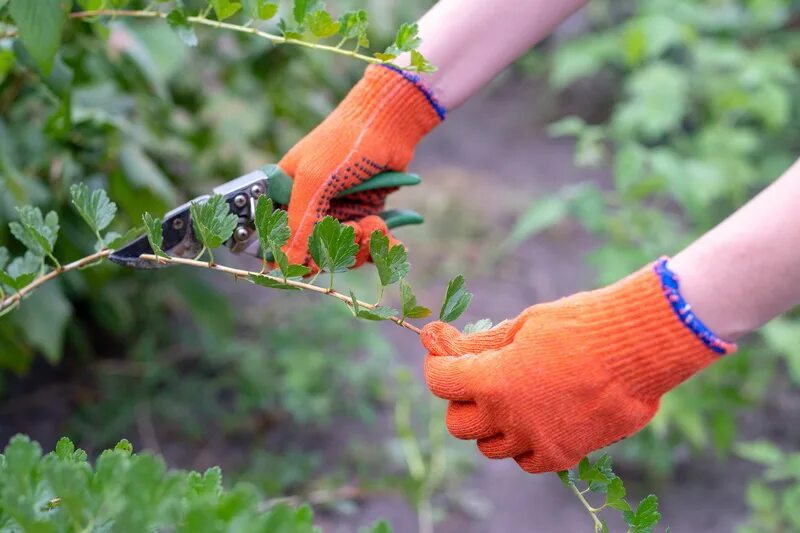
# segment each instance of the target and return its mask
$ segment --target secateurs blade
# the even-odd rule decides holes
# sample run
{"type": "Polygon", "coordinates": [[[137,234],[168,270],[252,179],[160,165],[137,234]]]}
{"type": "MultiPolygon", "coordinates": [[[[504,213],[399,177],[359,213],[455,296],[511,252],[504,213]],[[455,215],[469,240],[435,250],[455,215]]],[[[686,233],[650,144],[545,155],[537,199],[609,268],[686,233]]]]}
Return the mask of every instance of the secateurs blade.
{"type": "MultiPolygon", "coordinates": [[[[260,243],[254,225],[255,203],[261,195],[269,195],[276,208],[288,206],[294,181],[276,165],[267,165],[262,168],[225,183],[213,189],[212,194],[222,195],[233,214],[238,216],[238,224],[231,238],[224,244],[234,253],[243,253],[261,258],[260,243]]],[[[163,240],[162,250],[170,256],[180,258],[195,258],[204,248],[194,234],[190,210],[191,203],[201,203],[207,201],[212,195],[202,195],[173,209],[164,215],[162,225],[163,240]]],[[[161,268],[170,264],[140,259],[141,254],[154,254],[146,236],[142,236],[111,254],[109,259],[121,265],[143,269],[161,268]]],[[[384,172],[339,194],[339,198],[362,191],[383,188],[416,185],[421,181],[418,175],[396,172],[384,172]]],[[[408,210],[389,210],[380,214],[390,229],[406,225],[423,223],[423,219],[418,213],[408,210]]]]}

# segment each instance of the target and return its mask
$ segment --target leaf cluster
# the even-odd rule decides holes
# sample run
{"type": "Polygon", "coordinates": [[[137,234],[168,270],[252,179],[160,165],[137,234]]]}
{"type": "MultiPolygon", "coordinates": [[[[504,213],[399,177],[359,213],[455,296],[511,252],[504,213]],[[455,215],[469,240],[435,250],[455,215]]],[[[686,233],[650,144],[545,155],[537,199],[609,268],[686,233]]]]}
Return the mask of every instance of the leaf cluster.
{"type": "MultiPolygon", "coordinates": [[[[6,529],[30,531],[89,531],[95,529],[110,531],[134,531],[167,530],[184,532],[227,531],[233,532],[288,531],[299,533],[312,533],[322,531],[313,524],[313,513],[307,505],[296,508],[281,504],[265,508],[262,495],[252,485],[238,484],[230,489],[223,488],[221,470],[215,466],[203,472],[168,470],[162,458],[149,454],[136,454],[128,441],[123,439],[116,446],[101,453],[93,466],[87,460],[87,454],[66,438],[59,439],[53,452],[44,454],[39,444],[22,435],[17,435],[11,439],[0,458],[0,523],[6,529]]],[[[366,531],[389,531],[384,522],[366,531]]]]}
{"type": "MultiPolygon", "coordinates": [[[[367,12],[362,9],[346,12],[337,18],[328,11],[324,2],[317,0],[294,0],[289,17],[279,16],[279,4],[273,0],[207,0],[205,7],[196,13],[190,13],[181,1],[164,14],[149,9],[138,13],[151,12],[163,17],[186,45],[196,47],[198,40],[194,28],[195,24],[214,25],[207,22],[212,14],[216,20],[222,22],[235,17],[242,19],[243,25],[226,23],[227,28],[246,32],[249,25],[278,18],[277,23],[283,38],[264,33],[274,42],[298,41],[313,44],[321,40],[339,38],[337,45],[326,47],[336,51],[341,50],[347,55],[356,56],[359,50],[369,46],[368,29],[369,24],[367,12]]],[[[43,0],[35,2],[24,0],[10,0],[9,13],[18,30],[20,39],[41,71],[47,76],[52,71],[72,2],[71,0],[43,0]]],[[[382,53],[376,53],[374,57],[383,61],[391,61],[404,51],[412,54],[408,70],[427,72],[435,70],[417,49],[421,43],[416,24],[403,24],[399,29],[393,43],[382,53]]],[[[80,6],[90,12],[111,10],[115,16],[127,16],[119,10],[129,7],[129,0],[80,0],[80,6]]],[[[368,56],[358,56],[368,60],[368,56]]]]}
{"type": "Polygon", "coordinates": [[[607,533],[609,529],[605,522],[597,516],[600,512],[606,509],[613,509],[619,512],[628,528],[628,533],[652,533],[654,527],[662,518],[658,510],[658,501],[656,495],[650,495],[642,499],[634,509],[626,500],[626,490],[622,479],[613,473],[612,466],[612,459],[607,455],[603,454],[592,462],[588,457],[581,460],[576,469],[558,472],[559,477],[564,485],[570,488],[583,499],[583,494],[592,493],[604,495],[603,503],[598,507],[592,507],[584,503],[595,521],[596,531],[607,533]]]}
{"type": "MultiPolygon", "coordinates": [[[[45,256],[51,260],[56,269],[61,270],[61,265],[54,254],[60,228],[58,214],[54,211],[50,211],[44,216],[38,207],[23,206],[17,208],[18,220],[9,223],[9,231],[27,250],[23,255],[12,259],[8,250],[4,247],[0,247],[0,297],[5,297],[6,292],[18,292],[45,272],[45,256]]],[[[116,204],[110,201],[105,191],[101,189],[90,190],[84,183],[71,186],[70,191],[72,205],[84,222],[91,228],[97,239],[96,250],[107,249],[119,246],[127,240],[136,229],[124,235],[111,231],[104,235],[100,232],[107,228],[113,220],[116,213],[116,204]]]]}

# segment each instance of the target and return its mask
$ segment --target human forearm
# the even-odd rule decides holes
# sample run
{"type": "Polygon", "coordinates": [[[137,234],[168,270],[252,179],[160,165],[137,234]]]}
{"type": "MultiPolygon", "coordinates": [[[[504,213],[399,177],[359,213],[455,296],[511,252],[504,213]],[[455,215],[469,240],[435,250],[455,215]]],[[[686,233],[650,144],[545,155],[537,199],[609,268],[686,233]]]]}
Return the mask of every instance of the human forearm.
{"type": "MultiPolygon", "coordinates": [[[[547,35],[561,22],[588,2],[588,0],[564,0],[557,2],[546,0],[497,0],[490,2],[475,0],[441,0],[419,20],[420,37],[424,40],[419,51],[439,69],[435,73],[424,76],[423,80],[433,91],[440,103],[449,110],[458,106],[487,83],[514,60],[547,35]]],[[[408,58],[398,58],[399,65],[405,64],[408,58]]]]}
{"type": "Polygon", "coordinates": [[[759,327],[771,319],[800,304],[800,159],[784,175],[738,211],[670,260],[670,267],[681,277],[681,291],[701,321],[720,337],[733,340],[759,327]]]}

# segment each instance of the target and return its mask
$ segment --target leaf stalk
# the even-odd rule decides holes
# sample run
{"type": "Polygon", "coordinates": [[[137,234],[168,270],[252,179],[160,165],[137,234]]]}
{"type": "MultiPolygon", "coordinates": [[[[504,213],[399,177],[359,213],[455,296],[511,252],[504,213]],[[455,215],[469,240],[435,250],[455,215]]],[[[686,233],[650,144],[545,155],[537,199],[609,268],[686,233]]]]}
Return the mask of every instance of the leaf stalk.
{"type": "MultiPolygon", "coordinates": [[[[204,16],[189,16],[185,18],[189,23],[254,35],[277,44],[290,44],[325,51],[375,64],[385,62],[377,58],[334,46],[293,39],[263,31],[256,28],[209,19],[204,16]]],[[[167,19],[167,13],[149,10],[128,10],[100,9],[76,12],[70,14],[70,19],[86,19],[101,16],[139,18],[154,18],[167,19]]]]}

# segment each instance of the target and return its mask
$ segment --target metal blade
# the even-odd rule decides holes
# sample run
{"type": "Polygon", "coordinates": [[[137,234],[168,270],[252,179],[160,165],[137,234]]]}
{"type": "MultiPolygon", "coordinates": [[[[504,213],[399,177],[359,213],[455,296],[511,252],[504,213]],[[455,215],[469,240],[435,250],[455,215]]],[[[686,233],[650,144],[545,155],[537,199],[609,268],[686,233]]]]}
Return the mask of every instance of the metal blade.
{"type": "MultiPolygon", "coordinates": [[[[187,258],[195,258],[200,252],[203,246],[195,239],[192,229],[189,207],[191,203],[190,201],[166,213],[162,225],[163,242],[162,247],[163,251],[172,257],[187,258]]],[[[110,260],[121,265],[137,268],[146,269],[162,268],[171,265],[138,259],[141,254],[154,254],[146,236],[142,236],[109,256],[110,260]]],[[[207,200],[208,194],[195,199],[191,202],[201,202],[207,200]]]]}
{"type": "MultiPolygon", "coordinates": [[[[225,245],[234,253],[247,253],[255,256],[259,256],[259,245],[253,222],[256,199],[266,193],[268,185],[267,177],[263,171],[259,170],[227,182],[215,188],[213,192],[224,196],[230,207],[231,211],[239,217],[239,224],[232,237],[225,245]]],[[[164,215],[162,226],[163,241],[162,250],[169,256],[183,258],[194,258],[200,253],[203,247],[193,234],[190,212],[190,204],[204,202],[211,196],[203,195],[177,207],[164,215]]],[[[162,268],[170,265],[138,259],[141,254],[154,254],[145,235],[108,256],[113,261],[124,266],[146,269],[162,268]]]]}

